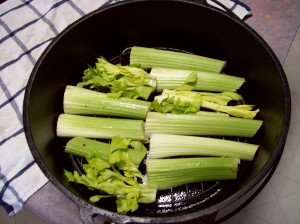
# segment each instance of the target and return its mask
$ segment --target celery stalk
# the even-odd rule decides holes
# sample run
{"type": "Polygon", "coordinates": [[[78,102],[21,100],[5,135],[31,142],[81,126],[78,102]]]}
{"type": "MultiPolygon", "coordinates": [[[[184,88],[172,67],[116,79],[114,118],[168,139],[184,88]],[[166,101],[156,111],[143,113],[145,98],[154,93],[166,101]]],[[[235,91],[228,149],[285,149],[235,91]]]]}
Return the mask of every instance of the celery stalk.
{"type": "MultiPolygon", "coordinates": [[[[233,116],[243,118],[252,119],[256,116],[260,109],[252,110],[255,105],[247,105],[247,104],[232,106],[227,106],[228,102],[232,100],[240,100],[243,98],[239,94],[232,92],[213,93],[192,91],[180,91],[164,89],[161,95],[158,95],[153,99],[157,100],[157,103],[152,103],[152,107],[155,106],[155,110],[159,112],[164,107],[160,103],[167,100],[167,99],[171,98],[175,109],[172,109],[175,111],[178,106],[176,103],[179,99],[182,105],[189,106],[189,107],[193,106],[199,110],[200,110],[200,107],[220,112],[226,113],[233,116]]],[[[167,106],[170,108],[170,105],[167,106]]]]}
{"type": "MultiPolygon", "coordinates": [[[[225,92],[225,91],[236,92],[242,85],[245,81],[244,78],[228,75],[210,72],[200,71],[196,71],[197,79],[193,89],[195,90],[202,91],[225,92]]],[[[151,69],[150,74],[155,77],[156,77],[157,81],[157,90],[168,89],[176,89],[182,86],[187,78],[193,71],[187,70],[167,68],[160,68],[156,67],[151,69]]]]}
{"type": "Polygon", "coordinates": [[[190,54],[179,52],[150,48],[135,46],[131,48],[130,59],[130,65],[138,65],[142,68],[162,67],[167,68],[174,68],[191,70],[202,71],[221,72],[226,63],[226,61],[219,60],[211,58],[190,54]]]}
{"type": "Polygon", "coordinates": [[[125,138],[129,138],[135,140],[145,140],[144,129],[144,120],[123,119],[113,118],[93,117],[78,115],[64,114],[60,114],[57,121],[57,136],[62,137],[84,137],[89,138],[110,139],[115,136],[120,136],[125,138]]]}
{"type": "Polygon", "coordinates": [[[107,143],[102,142],[82,137],[74,137],[68,141],[65,147],[65,152],[71,154],[84,158],[88,156],[92,153],[99,153],[104,160],[108,160],[107,159],[110,153],[110,145],[107,143]]]}
{"type": "Polygon", "coordinates": [[[70,114],[93,115],[100,115],[122,117],[138,119],[145,119],[146,115],[150,108],[151,103],[146,101],[127,98],[122,97],[120,98],[112,98],[107,96],[107,94],[79,87],[69,85],[65,88],[63,103],[65,113],[70,114]]]}
{"type": "Polygon", "coordinates": [[[248,119],[252,119],[256,116],[259,111],[259,109],[253,110],[252,111],[253,105],[245,105],[229,106],[219,105],[215,103],[210,102],[203,100],[201,106],[202,107],[204,108],[213,110],[226,113],[236,117],[239,117],[248,119]]]}
{"type": "Polygon", "coordinates": [[[238,166],[240,162],[240,160],[236,158],[212,158],[189,158],[167,159],[148,159],[146,162],[146,166],[148,177],[149,183],[157,186],[157,189],[161,190],[170,188],[186,184],[207,181],[227,180],[232,179],[236,179],[237,177],[238,166]]]}
{"type": "Polygon", "coordinates": [[[262,120],[256,120],[240,118],[233,117],[211,116],[202,116],[198,114],[166,114],[155,112],[149,112],[146,119],[145,126],[145,132],[147,136],[151,136],[151,134],[156,133],[168,134],[189,135],[224,136],[247,137],[253,137],[256,133],[262,124],[262,120]]]}
{"type": "Polygon", "coordinates": [[[228,157],[233,157],[249,161],[253,160],[255,154],[259,146],[254,144],[229,140],[213,138],[194,136],[182,136],[178,135],[158,134],[152,134],[150,141],[149,154],[149,158],[162,158],[178,156],[205,156],[228,157]]]}
{"type": "MultiPolygon", "coordinates": [[[[65,147],[65,152],[71,154],[85,158],[91,154],[94,153],[98,153],[103,160],[107,161],[111,152],[110,151],[110,144],[99,141],[81,137],[74,137],[68,141],[65,147]]],[[[142,161],[146,155],[147,151],[146,147],[141,147],[140,144],[143,145],[140,141],[132,141],[131,145],[133,146],[132,149],[128,150],[127,152],[130,159],[137,165],[139,165],[142,161]]]]}

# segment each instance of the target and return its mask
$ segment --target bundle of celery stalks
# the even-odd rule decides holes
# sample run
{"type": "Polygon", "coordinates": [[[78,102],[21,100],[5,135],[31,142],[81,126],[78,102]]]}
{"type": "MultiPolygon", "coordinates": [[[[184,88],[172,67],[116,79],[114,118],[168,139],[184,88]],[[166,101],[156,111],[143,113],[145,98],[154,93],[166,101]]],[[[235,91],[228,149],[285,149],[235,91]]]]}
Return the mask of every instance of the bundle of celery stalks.
{"type": "Polygon", "coordinates": [[[241,160],[252,161],[259,145],[233,140],[227,140],[223,137],[241,137],[250,138],[254,136],[262,124],[262,120],[254,119],[259,111],[254,105],[245,104],[241,95],[236,92],[245,82],[245,78],[222,74],[226,61],[218,60],[186,53],[135,46],[131,48],[129,66],[112,64],[102,57],[98,58],[95,66],[86,68],[82,80],[75,86],[66,86],[63,102],[64,113],[59,115],[57,123],[57,136],[70,138],[65,147],[65,152],[83,158],[85,162],[83,166],[84,174],[79,174],[76,170],[72,172],[65,170],[65,175],[69,181],[85,185],[96,194],[89,199],[94,203],[103,198],[116,197],[117,212],[123,214],[137,210],[139,203],[155,203],[157,191],[195,182],[227,180],[236,179],[239,166],[241,160]],[[145,161],[146,175],[142,174],[138,167],[145,161]]]}

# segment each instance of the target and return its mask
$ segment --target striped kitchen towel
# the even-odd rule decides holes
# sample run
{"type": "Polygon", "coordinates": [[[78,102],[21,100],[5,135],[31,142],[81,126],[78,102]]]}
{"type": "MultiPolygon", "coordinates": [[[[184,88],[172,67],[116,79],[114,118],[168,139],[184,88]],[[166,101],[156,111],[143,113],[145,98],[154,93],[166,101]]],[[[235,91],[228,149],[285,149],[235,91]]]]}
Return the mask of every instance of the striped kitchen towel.
{"type": "Polygon", "coordinates": [[[241,1],[237,0],[207,0],[207,2],[208,4],[225,11],[227,10],[232,12],[238,17],[242,20],[252,16],[252,11],[250,7],[248,5],[241,1]]]}
{"type": "Polygon", "coordinates": [[[88,13],[106,4],[112,3],[114,1],[102,0],[26,0],[8,0],[0,5],[0,115],[0,204],[7,212],[9,216],[12,216],[22,208],[27,199],[49,181],[44,175],[35,162],[28,147],[24,132],[22,117],[23,100],[26,84],[34,65],[41,54],[54,37],[58,34],[71,23],[88,13]]]}
{"type": "Polygon", "coordinates": [[[0,5],[0,204],[7,212],[9,216],[12,216],[20,210],[31,195],[32,195],[48,182],[48,180],[35,162],[30,152],[24,133],[22,111],[24,94],[27,82],[31,72],[37,60],[44,50],[53,39],[56,36],[70,24],[81,17],[102,6],[116,2],[112,0],[8,0],[0,5]]]}

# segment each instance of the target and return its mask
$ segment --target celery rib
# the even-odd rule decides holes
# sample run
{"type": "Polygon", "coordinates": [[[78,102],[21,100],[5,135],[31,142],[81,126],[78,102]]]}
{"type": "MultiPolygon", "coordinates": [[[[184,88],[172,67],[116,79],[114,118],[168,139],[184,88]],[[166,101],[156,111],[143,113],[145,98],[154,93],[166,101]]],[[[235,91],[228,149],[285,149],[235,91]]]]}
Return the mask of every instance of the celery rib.
{"type": "MultiPolygon", "coordinates": [[[[74,137],[68,141],[65,147],[65,152],[71,154],[84,158],[94,153],[99,154],[102,159],[106,161],[108,161],[110,153],[111,153],[110,146],[110,144],[106,143],[96,140],[80,137],[74,137]]],[[[127,151],[127,152],[130,159],[137,165],[139,165],[142,161],[146,155],[147,150],[146,149],[135,149],[135,147],[132,147],[134,148],[127,151]]]]}
{"type": "MultiPolygon", "coordinates": [[[[245,81],[245,78],[222,74],[210,72],[197,71],[197,80],[193,90],[204,91],[223,92],[227,91],[232,92],[236,92],[242,85],[245,81]]],[[[168,68],[160,68],[156,67],[152,68],[150,74],[157,78],[157,90],[170,89],[175,89],[181,87],[184,83],[187,78],[193,71],[187,70],[168,68]]]]}
{"type": "Polygon", "coordinates": [[[65,90],[63,104],[64,108],[64,112],[68,114],[91,115],[99,115],[131,118],[138,119],[145,119],[146,115],[150,108],[151,104],[150,102],[121,97],[122,98],[112,98],[107,96],[107,94],[79,87],[68,85],[65,90]]]}
{"type": "Polygon", "coordinates": [[[228,157],[233,157],[238,158],[249,161],[253,160],[255,154],[258,148],[258,145],[248,143],[229,140],[220,139],[204,137],[194,136],[186,136],[163,134],[152,134],[150,139],[149,156],[151,158],[164,158],[178,156],[205,156],[228,157]]]}
{"type": "Polygon", "coordinates": [[[236,158],[181,158],[179,159],[148,159],[146,162],[146,166],[149,184],[150,183],[157,186],[157,189],[161,190],[170,188],[186,184],[207,181],[226,180],[233,179],[237,178],[238,165],[240,164],[240,160],[236,158]]]}
{"type": "Polygon", "coordinates": [[[223,117],[201,116],[197,114],[165,114],[154,112],[149,112],[146,119],[145,126],[145,132],[147,136],[151,136],[151,134],[156,133],[167,134],[190,135],[199,135],[224,136],[247,137],[253,137],[256,133],[262,124],[262,120],[254,120],[241,118],[231,117],[223,117]]]}
{"type": "Polygon", "coordinates": [[[62,137],[84,137],[89,138],[110,139],[115,136],[118,136],[135,140],[145,140],[144,127],[144,121],[142,120],[127,119],[111,118],[97,117],[93,117],[78,115],[64,114],[60,114],[57,121],[57,136],[62,137]]]}
{"type": "Polygon", "coordinates": [[[249,105],[245,104],[233,106],[226,105],[232,100],[242,100],[242,97],[238,94],[234,92],[229,92],[215,93],[207,92],[187,91],[169,90],[165,89],[162,93],[154,98],[158,103],[151,106],[158,112],[163,112],[162,108],[164,109],[163,105],[165,104],[161,103],[165,101],[170,102],[168,106],[173,105],[175,109],[183,105],[186,107],[191,107],[196,109],[194,110],[200,110],[201,107],[212,110],[218,112],[226,113],[232,116],[243,118],[252,119],[256,116],[260,109],[252,110],[255,105],[249,105]]]}
{"type": "Polygon", "coordinates": [[[102,142],[85,138],[81,137],[74,137],[68,141],[65,147],[65,152],[71,154],[84,158],[85,158],[93,152],[100,153],[101,157],[106,161],[110,153],[110,148],[109,144],[102,142]]]}
{"type": "MultiPolygon", "coordinates": [[[[240,108],[238,107],[242,105],[234,106],[227,106],[219,105],[215,103],[210,102],[205,100],[203,100],[201,106],[202,107],[204,108],[213,110],[230,114],[230,115],[234,116],[248,119],[252,119],[256,116],[259,111],[259,109],[253,111],[251,110],[240,109],[240,108]]],[[[249,109],[252,109],[252,106],[249,106],[249,109]]],[[[247,104],[246,106],[248,106],[247,104]]]]}
{"type": "Polygon", "coordinates": [[[169,68],[173,68],[202,71],[210,71],[219,73],[224,67],[226,63],[226,61],[219,60],[202,56],[173,51],[165,50],[135,46],[131,48],[130,59],[130,64],[134,64],[138,65],[142,68],[162,67],[169,68]]]}

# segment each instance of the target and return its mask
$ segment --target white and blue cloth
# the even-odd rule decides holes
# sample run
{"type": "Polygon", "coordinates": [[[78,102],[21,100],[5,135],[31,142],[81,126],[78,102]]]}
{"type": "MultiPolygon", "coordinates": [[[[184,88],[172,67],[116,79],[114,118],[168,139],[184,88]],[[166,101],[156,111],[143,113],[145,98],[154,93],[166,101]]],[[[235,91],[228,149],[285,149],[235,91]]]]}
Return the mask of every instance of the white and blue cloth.
{"type": "MultiPolygon", "coordinates": [[[[0,206],[3,206],[9,216],[15,215],[24,205],[28,199],[32,195],[48,182],[48,180],[38,166],[32,156],[27,143],[24,132],[22,111],[24,94],[27,82],[33,68],[40,55],[52,40],[56,36],[70,24],[76,20],[100,7],[117,2],[112,0],[8,0],[0,5],[0,206]]],[[[226,6],[242,19],[252,11],[238,1],[224,0],[219,1],[226,6]],[[240,7],[244,9],[240,11],[235,10],[240,7]]]]}
{"type": "Polygon", "coordinates": [[[237,0],[216,0],[218,1],[207,0],[207,3],[217,8],[221,9],[225,11],[227,10],[232,12],[238,17],[243,20],[244,19],[248,17],[252,16],[252,11],[250,7],[246,4],[241,1],[237,0]],[[225,7],[226,9],[223,8],[225,7]]]}

